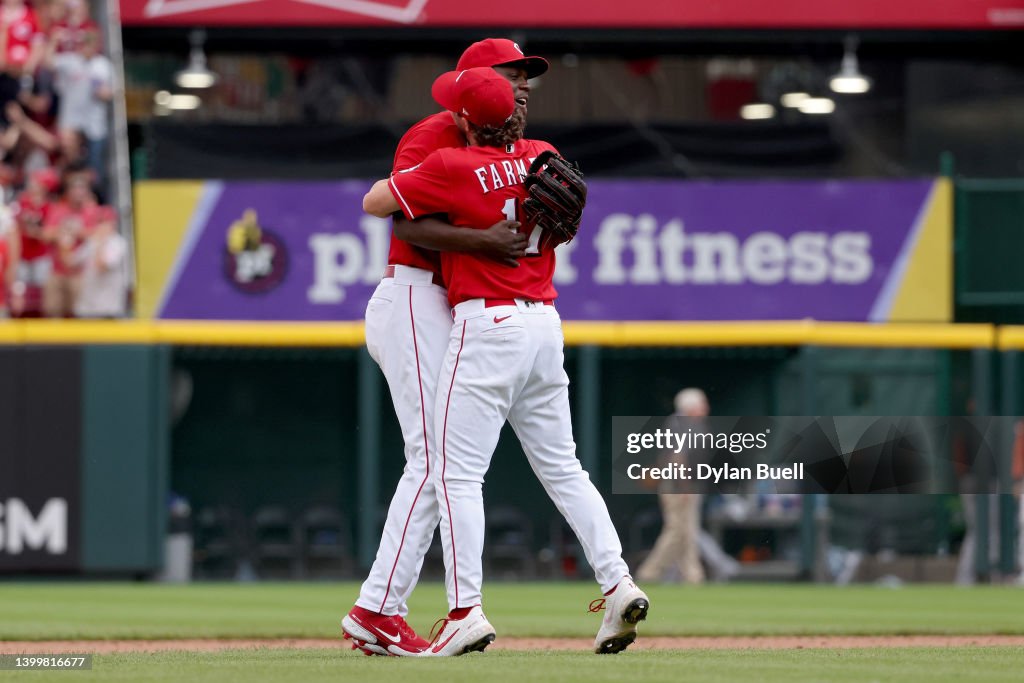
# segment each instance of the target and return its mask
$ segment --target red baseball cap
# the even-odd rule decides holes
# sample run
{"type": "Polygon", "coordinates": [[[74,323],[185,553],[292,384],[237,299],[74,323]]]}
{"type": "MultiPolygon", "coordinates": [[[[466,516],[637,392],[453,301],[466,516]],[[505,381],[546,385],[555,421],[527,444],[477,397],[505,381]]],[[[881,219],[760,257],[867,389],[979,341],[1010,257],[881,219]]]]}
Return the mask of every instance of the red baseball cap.
{"type": "Polygon", "coordinates": [[[447,72],[436,79],[432,87],[432,96],[445,109],[460,114],[478,126],[502,126],[514,112],[515,104],[512,86],[509,81],[497,73],[490,67],[479,67],[464,70],[447,72]]]}
{"type": "Polygon", "coordinates": [[[549,67],[547,60],[537,56],[526,56],[516,42],[507,39],[497,38],[489,38],[472,44],[465,50],[460,58],[456,67],[458,71],[479,67],[512,66],[521,65],[526,72],[528,78],[533,78],[541,75],[547,71],[549,67]]]}

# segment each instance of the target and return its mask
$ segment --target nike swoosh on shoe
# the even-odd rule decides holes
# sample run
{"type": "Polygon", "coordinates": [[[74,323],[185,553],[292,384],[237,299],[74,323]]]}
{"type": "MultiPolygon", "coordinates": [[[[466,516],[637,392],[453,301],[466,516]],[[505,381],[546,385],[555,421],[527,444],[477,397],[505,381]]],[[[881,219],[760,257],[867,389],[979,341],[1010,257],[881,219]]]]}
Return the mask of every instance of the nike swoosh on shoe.
{"type": "Polygon", "coordinates": [[[439,644],[432,648],[432,652],[436,654],[440,652],[454,637],[458,633],[460,629],[456,629],[447,639],[439,644]]]}
{"type": "Polygon", "coordinates": [[[378,627],[376,630],[394,643],[399,644],[401,641],[401,634],[396,635],[392,635],[382,629],[378,627]]]}

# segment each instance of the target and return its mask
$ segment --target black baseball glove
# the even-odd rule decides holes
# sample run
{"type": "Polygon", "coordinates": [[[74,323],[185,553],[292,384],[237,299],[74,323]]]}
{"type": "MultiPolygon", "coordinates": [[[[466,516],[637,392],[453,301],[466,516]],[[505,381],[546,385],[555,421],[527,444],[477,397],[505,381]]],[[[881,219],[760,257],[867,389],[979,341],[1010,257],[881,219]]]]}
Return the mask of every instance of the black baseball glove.
{"type": "Polygon", "coordinates": [[[577,233],[587,197],[587,187],[577,165],[566,160],[553,151],[548,150],[541,153],[531,165],[525,183],[528,198],[522,204],[523,214],[527,221],[542,228],[546,242],[555,245],[571,241],[577,233]]]}

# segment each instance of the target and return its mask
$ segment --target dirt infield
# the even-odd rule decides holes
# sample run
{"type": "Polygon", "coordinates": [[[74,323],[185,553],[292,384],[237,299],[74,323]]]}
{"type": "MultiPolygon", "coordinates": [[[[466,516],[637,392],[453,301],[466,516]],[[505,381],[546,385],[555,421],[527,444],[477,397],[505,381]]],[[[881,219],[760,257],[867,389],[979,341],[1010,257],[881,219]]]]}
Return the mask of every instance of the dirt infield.
{"type": "MultiPolygon", "coordinates": [[[[811,636],[721,636],[641,637],[631,649],[827,649],[920,647],[997,646],[1024,647],[1024,636],[992,635],[830,636],[815,635],[811,636]]],[[[317,649],[322,648],[349,649],[351,645],[340,639],[182,639],[178,640],[90,640],[68,641],[0,641],[0,654],[40,654],[44,653],[97,654],[128,652],[184,651],[207,652],[238,649],[317,649]]],[[[588,651],[592,645],[592,640],[576,638],[509,638],[499,638],[491,650],[565,650],[588,651]]]]}

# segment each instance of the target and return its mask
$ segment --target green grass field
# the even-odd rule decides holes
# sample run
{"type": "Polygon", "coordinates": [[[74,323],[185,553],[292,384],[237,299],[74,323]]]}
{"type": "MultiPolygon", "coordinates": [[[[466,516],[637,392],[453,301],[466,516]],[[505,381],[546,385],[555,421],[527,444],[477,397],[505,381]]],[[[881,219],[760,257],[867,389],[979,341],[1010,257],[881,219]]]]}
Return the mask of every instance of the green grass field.
{"type": "MultiPolygon", "coordinates": [[[[346,650],[268,650],[98,655],[92,672],[0,672],[0,676],[28,680],[181,681],[360,681],[366,683],[480,681],[786,681],[1016,681],[1022,679],[1024,652],[1018,647],[961,647],[953,648],[917,648],[769,650],[636,650],[608,658],[580,652],[492,652],[455,659],[423,661],[365,657],[346,650]]],[[[356,595],[359,586],[351,583],[166,585],[97,583],[0,583],[0,641],[26,640],[311,637],[339,637],[338,622],[356,595]]],[[[841,588],[795,585],[741,585],[694,587],[648,586],[653,608],[640,636],[651,635],[1024,634],[1024,589],[994,587],[963,589],[945,586],[917,586],[894,589],[865,586],[841,588]]],[[[598,589],[588,583],[488,584],[484,606],[500,637],[528,636],[593,637],[601,616],[586,612],[598,589]]],[[[446,610],[442,586],[428,583],[418,589],[411,604],[411,625],[424,632],[446,610]]]]}
{"type": "Polygon", "coordinates": [[[99,656],[90,672],[0,672],[29,681],[107,681],[149,683],[190,680],[199,683],[247,683],[254,680],[281,683],[355,682],[364,683],[491,683],[495,681],[581,683],[619,682],[656,683],[704,682],[725,683],[776,681],[790,683],[834,683],[884,681],[907,683],[915,681],[1019,682],[1023,656],[1012,648],[960,648],[940,650],[933,648],[875,650],[695,651],[638,652],[602,657],[580,653],[546,652],[491,652],[458,658],[426,660],[369,657],[327,650],[269,650],[198,653],[123,654],[99,656]]]}
{"type": "MultiPolygon", "coordinates": [[[[186,586],[108,583],[0,583],[0,640],[89,639],[139,638],[332,637],[338,634],[338,623],[358,594],[358,583],[198,584],[186,586]]],[[[949,586],[912,586],[894,590],[869,586],[845,587],[749,584],[692,588],[676,586],[646,586],[653,606],[643,633],[657,635],[947,634],[1024,634],[1024,590],[1013,587],[958,588],[949,586]]],[[[594,636],[601,616],[586,612],[590,601],[599,596],[596,584],[582,583],[491,583],[486,588],[484,608],[501,636],[594,636]]],[[[426,584],[418,588],[410,603],[410,624],[424,632],[447,611],[442,585],[426,584]]]]}

